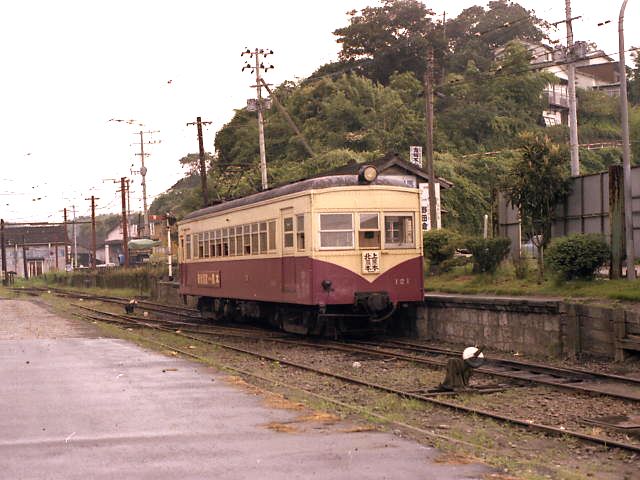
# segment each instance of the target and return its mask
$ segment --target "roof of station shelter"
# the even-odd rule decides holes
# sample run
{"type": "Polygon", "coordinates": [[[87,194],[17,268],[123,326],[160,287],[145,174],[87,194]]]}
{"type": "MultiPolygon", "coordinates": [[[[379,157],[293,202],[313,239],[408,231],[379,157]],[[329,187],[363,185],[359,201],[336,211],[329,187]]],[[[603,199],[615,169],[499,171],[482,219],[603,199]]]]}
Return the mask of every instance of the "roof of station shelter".
{"type": "Polygon", "coordinates": [[[36,245],[63,244],[66,242],[65,229],[64,225],[27,225],[23,224],[17,225],[5,224],[4,232],[5,242],[8,245],[36,245]]]}
{"type": "MultiPolygon", "coordinates": [[[[402,159],[398,153],[390,153],[375,160],[362,163],[353,162],[329,171],[325,171],[313,177],[320,177],[338,175],[357,175],[361,167],[366,164],[375,166],[380,175],[384,175],[391,171],[400,172],[418,177],[420,183],[430,181],[427,173],[416,165],[402,159]]],[[[436,179],[443,189],[447,189],[453,186],[451,182],[436,175],[436,179]]]]}

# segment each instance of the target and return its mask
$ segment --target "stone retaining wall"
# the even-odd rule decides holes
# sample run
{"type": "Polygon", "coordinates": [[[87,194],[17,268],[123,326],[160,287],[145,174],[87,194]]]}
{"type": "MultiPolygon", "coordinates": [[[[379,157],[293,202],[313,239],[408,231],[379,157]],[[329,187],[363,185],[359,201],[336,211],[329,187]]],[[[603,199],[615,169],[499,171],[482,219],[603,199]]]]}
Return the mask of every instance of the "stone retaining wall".
{"type": "Polygon", "coordinates": [[[503,351],[551,357],[572,357],[579,354],[620,359],[624,357],[619,340],[640,334],[640,317],[637,313],[611,308],[563,302],[559,299],[540,299],[458,295],[428,294],[422,307],[418,308],[414,332],[418,337],[430,340],[467,345],[476,344],[503,351]]]}

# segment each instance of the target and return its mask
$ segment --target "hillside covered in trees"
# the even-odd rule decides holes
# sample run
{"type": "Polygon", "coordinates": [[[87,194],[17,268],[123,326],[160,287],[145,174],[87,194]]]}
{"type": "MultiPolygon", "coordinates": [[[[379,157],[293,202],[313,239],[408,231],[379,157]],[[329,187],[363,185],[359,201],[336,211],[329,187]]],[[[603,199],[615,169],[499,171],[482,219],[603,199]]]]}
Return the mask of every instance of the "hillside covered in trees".
{"type": "MultiPolygon", "coordinates": [[[[564,126],[545,127],[542,121],[543,89],[555,77],[530,69],[531,53],[518,40],[540,42],[546,39],[547,24],[516,3],[503,0],[490,1],[487,6],[473,6],[443,24],[422,2],[414,0],[385,0],[378,6],[350,12],[348,24],[333,31],[342,49],[336,62],[320,66],[312,76],[297,82],[285,82],[273,90],[304,136],[315,155],[311,155],[291,130],[285,118],[275,108],[265,112],[265,135],[270,185],[282,184],[353,162],[363,162],[395,151],[406,158],[410,145],[425,145],[425,105],[423,81],[427,49],[433,48],[435,63],[435,173],[456,184],[443,199],[447,211],[447,226],[469,233],[479,233],[483,214],[490,212],[496,191],[519,152],[520,137],[524,132],[543,131],[557,144],[568,144],[568,129],[564,126]],[[505,49],[500,58],[494,58],[497,48],[505,49]]],[[[216,155],[207,159],[210,198],[220,201],[260,190],[258,127],[255,114],[241,107],[215,137],[216,155]]],[[[580,142],[605,142],[620,139],[618,100],[594,91],[578,91],[580,142]]],[[[187,177],[153,202],[152,213],[171,211],[180,216],[201,206],[197,168],[193,168],[198,156],[190,154],[179,160],[188,170],[187,177]]],[[[635,158],[640,158],[640,127],[640,63],[637,56],[635,68],[630,70],[631,128],[635,158]]],[[[581,150],[581,173],[595,172],[620,161],[620,150],[611,148],[594,151],[581,150]]]]}

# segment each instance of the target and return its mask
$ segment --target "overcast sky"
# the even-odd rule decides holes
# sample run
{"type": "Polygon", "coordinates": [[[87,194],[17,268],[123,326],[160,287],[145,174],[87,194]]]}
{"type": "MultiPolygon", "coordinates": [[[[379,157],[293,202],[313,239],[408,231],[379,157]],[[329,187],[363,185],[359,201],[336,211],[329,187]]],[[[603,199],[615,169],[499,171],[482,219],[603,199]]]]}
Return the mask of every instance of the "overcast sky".
{"type": "MultiPolygon", "coordinates": [[[[380,4],[374,0],[326,0],[319,2],[292,0],[214,2],[210,0],[112,0],[105,2],[81,0],[25,0],[1,3],[0,11],[0,129],[2,136],[0,143],[0,216],[7,221],[62,221],[62,208],[75,206],[79,216],[89,214],[89,196],[97,196],[98,213],[120,211],[119,187],[110,180],[125,176],[132,177],[132,210],[142,209],[140,177],[130,171],[139,169],[138,126],[108,121],[112,119],[132,119],[144,125],[143,130],[160,130],[144,139],[161,142],[144,148],[152,155],[146,158],[148,203],[184,175],[177,161],[186,154],[197,152],[196,128],[185,126],[198,116],[213,122],[205,131],[205,149],[212,152],[215,132],[231,119],[235,109],[242,108],[255,93],[251,74],[241,71],[243,60],[239,53],[246,47],[272,48],[275,53],[269,60],[276,67],[265,76],[273,84],[308,76],[320,65],[336,59],[339,48],[331,31],[348,24],[347,11],[380,4]]],[[[574,22],[574,39],[592,41],[617,59],[617,18],[622,0],[605,5],[587,0],[573,0],[573,16],[583,16],[574,22]]],[[[524,0],[519,3],[550,23],[564,19],[564,3],[559,0],[524,0]]],[[[626,47],[640,46],[640,29],[630,27],[640,18],[640,0],[631,0],[626,11],[626,47]]],[[[440,16],[446,10],[448,19],[478,2],[463,0],[437,0],[424,2],[440,16]]],[[[566,36],[562,23],[552,34],[559,39],[566,36]]]]}

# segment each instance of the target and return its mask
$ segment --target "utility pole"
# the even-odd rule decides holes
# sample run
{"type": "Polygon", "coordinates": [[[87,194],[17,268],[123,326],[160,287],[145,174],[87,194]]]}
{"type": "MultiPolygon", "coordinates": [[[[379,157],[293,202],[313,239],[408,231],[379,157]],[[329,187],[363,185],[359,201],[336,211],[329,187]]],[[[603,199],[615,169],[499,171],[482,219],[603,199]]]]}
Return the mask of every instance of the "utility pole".
{"type": "Polygon", "coordinates": [[[24,235],[23,234],[22,251],[23,262],[24,278],[28,280],[29,276],[27,266],[27,259],[26,250],[27,252],[26,245],[26,239],[24,235]]]}
{"type": "Polygon", "coordinates": [[[571,162],[571,176],[578,176],[580,173],[579,148],[577,122],[577,114],[575,84],[575,63],[574,44],[572,28],[571,5],[571,0],[565,0],[566,25],[567,35],[567,52],[568,74],[569,125],[571,162]]]}
{"type": "Polygon", "coordinates": [[[126,185],[127,205],[127,215],[130,219],[131,215],[131,211],[130,194],[130,179],[126,177],[126,185]]]}
{"type": "Polygon", "coordinates": [[[253,66],[247,62],[241,70],[250,69],[256,76],[256,83],[253,87],[257,88],[257,105],[259,136],[260,158],[260,163],[262,183],[262,190],[268,189],[268,185],[266,159],[265,143],[264,136],[264,121],[262,111],[264,108],[262,96],[262,91],[261,70],[267,71],[274,68],[273,65],[265,66],[260,60],[260,55],[264,58],[273,53],[273,50],[255,48],[253,52],[247,49],[240,56],[248,55],[255,60],[255,65],[253,66]]]}
{"type": "Polygon", "coordinates": [[[3,219],[0,219],[0,246],[2,266],[3,277],[2,282],[3,286],[7,286],[8,284],[7,272],[6,257],[6,248],[4,231],[5,229],[5,223],[3,219]]]}
{"type": "Polygon", "coordinates": [[[75,205],[72,205],[73,221],[72,225],[73,245],[73,267],[75,270],[78,266],[77,247],[77,240],[76,217],[76,210],[75,205]]]}
{"type": "Polygon", "coordinates": [[[199,156],[200,168],[201,184],[203,199],[203,207],[207,207],[209,204],[208,192],[207,187],[207,175],[205,159],[204,143],[203,142],[202,125],[209,125],[213,122],[209,121],[202,121],[201,117],[197,116],[196,122],[191,122],[187,123],[187,126],[196,125],[197,129],[199,148],[199,156]]]}
{"type": "Polygon", "coordinates": [[[65,250],[65,271],[67,267],[68,266],[70,262],[70,258],[68,248],[69,242],[67,225],[68,223],[67,208],[63,208],[64,222],[65,244],[64,246],[65,250]]]}
{"type": "Polygon", "coordinates": [[[276,95],[274,95],[269,86],[262,78],[261,80],[263,85],[275,103],[277,108],[287,121],[289,125],[295,133],[300,141],[303,145],[309,154],[314,158],[315,154],[308,143],[302,132],[298,128],[289,114],[282,104],[281,104],[276,95]]]}
{"type": "Polygon", "coordinates": [[[91,200],[91,215],[92,237],[92,253],[91,268],[96,270],[96,234],[95,211],[95,200],[99,199],[92,195],[90,199],[84,199],[87,200],[91,200]]]}
{"type": "Polygon", "coordinates": [[[426,161],[427,173],[429,181],[428,189],[429,203],[429,214],[430,226],[433,231],[437,228],[437,217],[435,191],[435,179],[433,159],[433,67],[434,61],[433,48],[429,46],[428,53],[427,64],[423,80],[424,80],[425,109],[426,119],[426,161]]]}
{"type": "Polygon", "coordinates": [[[123,242],[124,265],[125,269],[129,267],[128,235],[128,230],[127,232],[128,224],[126,202],[126,177],[121,177],[120,184],[121,184],[120,193],[121,191],[122,209],[122,220],[123,242]]]}
{"type": "Polygon", "coordinates": [[[627,280],[636,280],[635,269],[635,252],[633,224],[633,202],[632,189],[631,154],[630,147],[627,91],[624,33],[624,16],[627,0],[624,0],[620,10],[618,27],[619,37],[619,65],[620,87],[620,102],[623,143],[624,200],[625,237],[626,249],[627,280]]]}
{"type": "MultiPolygon", "coordinates": [[[[141,167],[139,171],[142,178],[141,185],[142,185],[143,201],[144,229],[143,236],[147,237],[150,233],[146,189],[146,179],[147,169],[144,162],[145,158],[149,154],[144,152],[144,133],[151,134],[159,132],[157,131],[144,131],[140,130],[136,135],[140,135],[140,153],[135,155],[140,155],[141,161],[141,167]]],[[[159,141],[150,141],[146,144],[154,144],[159,143],[159,141]]]]}

